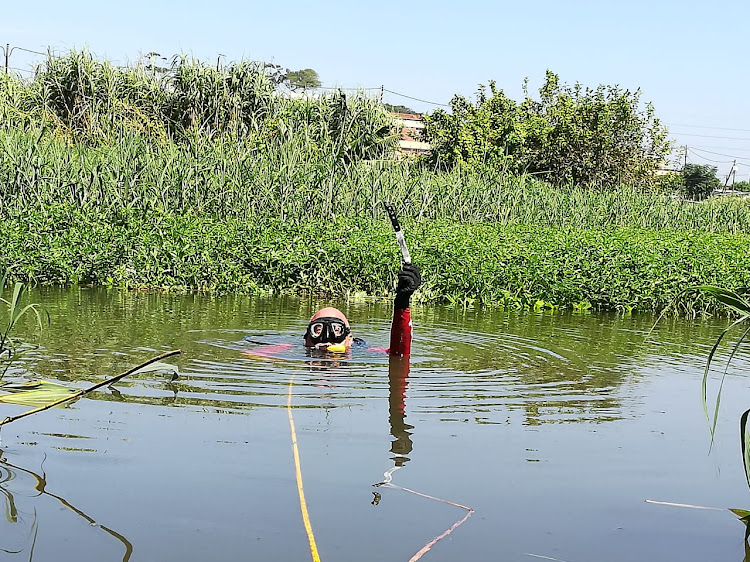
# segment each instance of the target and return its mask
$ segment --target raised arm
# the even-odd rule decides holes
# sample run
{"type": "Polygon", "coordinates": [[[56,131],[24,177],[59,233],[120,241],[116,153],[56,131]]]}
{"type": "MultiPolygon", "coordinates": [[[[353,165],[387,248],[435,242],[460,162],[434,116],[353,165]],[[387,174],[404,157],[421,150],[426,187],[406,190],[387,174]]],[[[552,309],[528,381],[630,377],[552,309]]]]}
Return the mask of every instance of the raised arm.
{"type": "Polygon", "coordinates": [[[390,340],[390,346],[388,351],[389,355],[406,356],[410,355],[412,336],[412,325],[410,313],[410,299],[415,290],[421,285],[421,276],[419,267],[414,264],[406,263],[398,275],[398,281],[396,289],[396,296],[394,302],[394,309],[390,340]]]}

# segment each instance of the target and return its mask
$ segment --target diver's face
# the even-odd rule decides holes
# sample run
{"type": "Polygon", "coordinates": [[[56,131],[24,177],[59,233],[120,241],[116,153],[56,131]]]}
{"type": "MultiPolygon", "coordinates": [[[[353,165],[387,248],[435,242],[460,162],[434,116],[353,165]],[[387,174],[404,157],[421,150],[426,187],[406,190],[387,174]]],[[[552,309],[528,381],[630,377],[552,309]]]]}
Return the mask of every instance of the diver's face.
{"type": "Polygon", "coordinates": [[[326,347],[333,344],[342,344],[349,348],[353,339],[348,324],[340,318],[328,316],[328,317],[313,318],[308,325],[304,335],[306,347],[326,347]]]}

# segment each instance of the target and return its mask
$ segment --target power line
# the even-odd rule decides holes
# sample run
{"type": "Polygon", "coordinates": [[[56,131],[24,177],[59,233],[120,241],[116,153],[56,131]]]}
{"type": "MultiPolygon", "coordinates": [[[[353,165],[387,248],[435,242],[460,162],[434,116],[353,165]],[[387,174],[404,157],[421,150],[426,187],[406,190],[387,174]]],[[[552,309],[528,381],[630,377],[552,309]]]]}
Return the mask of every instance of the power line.
{"type": "MultiPolygon", "coordinates": [[[[700,154],[696,154],[693,150],[693,154],[702,160],[705,160],[709,162],[713,162],[715,164],[731,164],[732,162],[730,159],[729,161],[723,160],[712,160],[711,158],[707,158],[700,154]]],[[[690,150],[689,148],[688,151],[690,150]]]]}
{"type": "Polygon", "coordinates": [[[438,106],[446,107],[450,107],[450,105],[426,100],[410,96],[397,92],[387,89],[383,88],[383,91],[402,97],[416,101],[433,105],[438,106]]]}
{"type": "Polygon", "coordinates": [[[750,129],[737,128],[719,127],[708,126],[698,125],[691,125],[671,124],[667,124],[668,126],[694,128],[710,129],[719,130],[737,131],[742,132],[750,132],[750,129]]]}
{"type": "Polygon", "coordinates": [[[687,136],[696,137],[711,138],[715,138],[731,140],[737,140],[750,141],[750,138],[746,137],[731,137],[711,135],[692,134],[684,133],[673,133],[674,136],[687,136]]]}
{"type": "MultiPolygon", "coordinates": [[[[712,149],[726,150],[736,152],[750,152],[750,149],[736,148],[730,147],[706,146],[699,147],[690,147],[697,150],[702,150],[705,152],[710,152],[707,150],[702,149],[714,148],[712,149]]],[[[722,154],[717,154],[724,156],[733,157],[728,155],[722,154]]]]}
{"type": "Polygon", "coordinates": [[[48,55],[45,53],[16,46],[11,49],[14,50],[18,50],[26,52],[40,55],[44,56],[48,55]]]}
{"type": "Polygon", "coordinates": [[[317,89],[329,91],[336,91],[340,90],[347,91],[369,91],[380,90],[380,87],[321,87],[317,89]]]}
{"type": "MultiPolygon", "coordinates": [[[[713,152],[693,147],[689,147],[689,150],[701,152],[714,155],[717,156],[721,156],[734,159],[735,161],[738,160],[742,160],[745,158],[739,158],[733,155],[723,154],[713,152]]],[[[731,161],[729,162],[720,162],[723,163],[731,163],[731,161]]],[[[747,160],[750,161],[750,159],[747,160]]]]}
{"type": "Polygon", "coordinates": [[[720,164],[730,164],[733,162],[731,161],[720,161],[711,159],[706,157],[699,154],[694,154],[699,158],[700,158],[709,162],[720,164]]]}
{"type": "Polygon", "coordinates": [[[689,147],[690,150],[701,152],[718,156],[722,156],[730,158],[734,158],[734,156],[726,154],[724,154],[713,152],[699,148],[695,147],[689,147]]]}

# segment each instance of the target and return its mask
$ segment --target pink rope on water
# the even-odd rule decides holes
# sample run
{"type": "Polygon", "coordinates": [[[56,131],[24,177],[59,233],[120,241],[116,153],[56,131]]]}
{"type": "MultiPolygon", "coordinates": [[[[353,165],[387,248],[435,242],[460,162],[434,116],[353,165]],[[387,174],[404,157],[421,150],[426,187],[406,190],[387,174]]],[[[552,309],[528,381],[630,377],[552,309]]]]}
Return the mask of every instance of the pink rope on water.
{"type": "Polygon", "coordinates": [[[447,536],[455,529],[466,521],[475,510],[468,508],[469,510],[461,520],[457,521],[448,529],[428,543],[413,556],[408,562],[414,562],[418,560],[436,544],[440,540],[447,536]]]}
{"type": "Polygon", "coordinates": [[[470,507],[413,490],[403,487],[395,485],[390,482],[390,474],[386,474],[388,480],[375,486],[379,486],[402,490],[406,492],[461,508],[467,511],[464,517],[458,520],[441,534],[430,541],[409,559],[409,562],[416,562],[438,542],[444,538],[461,525],[474,513],[474,509],[470,507]]]}

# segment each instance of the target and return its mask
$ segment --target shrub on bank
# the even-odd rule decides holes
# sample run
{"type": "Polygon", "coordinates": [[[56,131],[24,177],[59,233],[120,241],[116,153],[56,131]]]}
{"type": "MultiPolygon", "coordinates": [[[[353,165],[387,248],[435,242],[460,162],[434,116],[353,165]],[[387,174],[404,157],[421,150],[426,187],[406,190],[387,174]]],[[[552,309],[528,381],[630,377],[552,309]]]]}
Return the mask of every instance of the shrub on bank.
{"type": "MultiPolygon", "coordinates": [[[[7,267],[15,278],[35,283],[65,285],[77,283],[141,288],[187,289],[238,293],[303,292],[341,295],[351,291],[383,296],[390,291],[399,260],[398,249],[386,219],[343,219],[293,224],[276,220],[252,222],[194,216],[124,214],[117,223],[59,206],[45,214],[8,216],[0,225],[5,250],[0,257],[0,270],[7,267]]],[[[440,221],[406,222],[405,228],[414,259],[422,266],[425,283],[418,296],[422,301],[520,307],[591,307],[598,310],[643,311],[661,310],[689,285],[718,284],[740,290],[750,285],[750,235],[668,230],[586,229],[479,223],[459,224],[440,221]]],[[[709,311],[711,302],[683,302],[684,307],[709,311]]]]}

